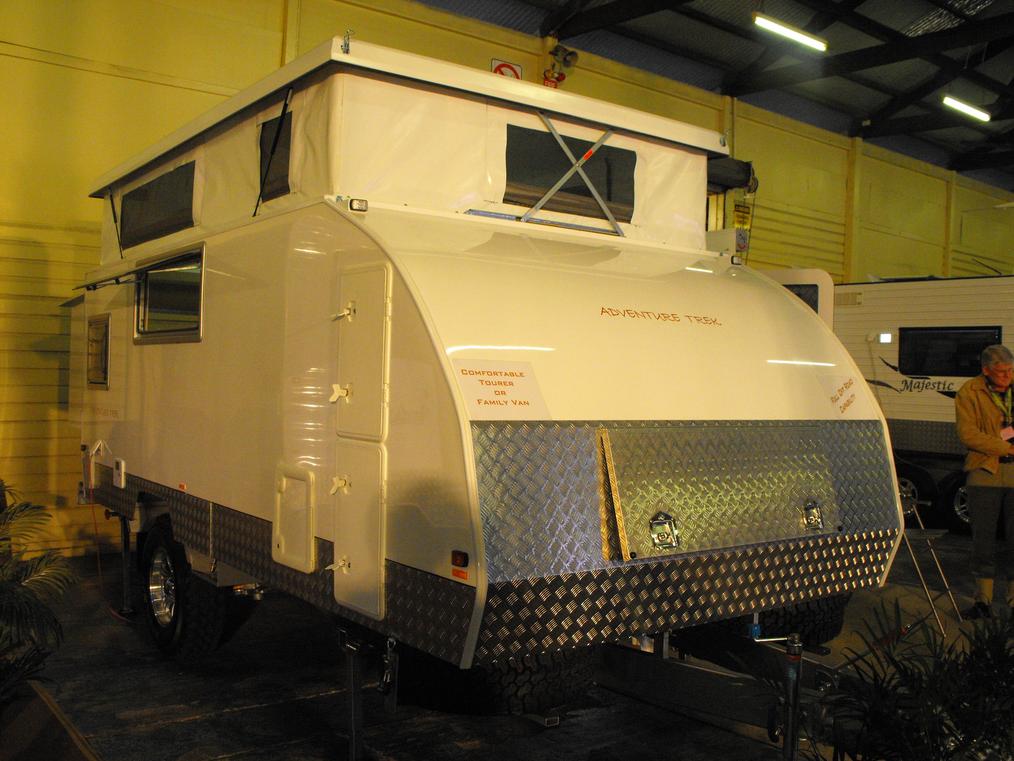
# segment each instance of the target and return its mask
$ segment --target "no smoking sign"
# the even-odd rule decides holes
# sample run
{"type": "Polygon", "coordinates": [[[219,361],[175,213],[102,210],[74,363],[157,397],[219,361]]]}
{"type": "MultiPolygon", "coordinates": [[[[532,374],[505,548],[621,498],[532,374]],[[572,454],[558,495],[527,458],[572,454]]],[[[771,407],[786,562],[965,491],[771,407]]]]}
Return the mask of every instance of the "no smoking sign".
{"type": "Polygon", "coordinates": [[[491,64],[491,71],[496,74],[520,80],[523,78],[522,65],[497,59],[492,59],[491,64]]]}

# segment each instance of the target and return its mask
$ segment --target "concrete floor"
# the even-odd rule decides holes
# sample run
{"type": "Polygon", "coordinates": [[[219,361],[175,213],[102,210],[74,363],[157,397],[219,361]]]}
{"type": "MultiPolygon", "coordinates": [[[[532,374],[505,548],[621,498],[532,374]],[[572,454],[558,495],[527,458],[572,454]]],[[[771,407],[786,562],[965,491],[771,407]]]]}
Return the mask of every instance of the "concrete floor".
{"type": "MultiPolygon", "coordinates": [[[[82,582],[59,609],[67,637],[63,647],[48,661],[46,689],[103,761],[189,761],[227,759],[288,761],[345,758],[343,664],[330,620],[310,606],[283,595],[269,595],[251,619],[211,663],[192,671],[160,657],[148,641],[142,621],[125,620],[114,613],[121,596],[117,559],[105,557],[100,574],[94,558],[82,566],[82,582]]],[[[367,689],[365,745],[372,757],[393,761],[444,759],[530,759],[534,761],[623,761],[646,758],[691,761],[710,759],[778,759],[778,748],[594,687],[586,699],[568,709],[558,727],[548,729],[524,717],[480,717],[437,710],[421,705],[403,705],[394,716],[384,713],[380,694],[367,689]]],[[[886,588],[855,594],[847,612],[846,632],[834,642],[825,663],[840,663],[848,649],[863,649],[858,633],[880,604],[898,605],[913,621],[929,609],[903,545],[886,588]]],[[[972,584],[965,571],[969,537],[947,535],[935,542],[961,606],[969,605],[972,584]]],[[[945,597],[938,604],[950,637],[958,636],[959,627],[945,597]]],[[[920,561],[932,585],[940,588],[930,557],[920,550],[920,561]]]]}

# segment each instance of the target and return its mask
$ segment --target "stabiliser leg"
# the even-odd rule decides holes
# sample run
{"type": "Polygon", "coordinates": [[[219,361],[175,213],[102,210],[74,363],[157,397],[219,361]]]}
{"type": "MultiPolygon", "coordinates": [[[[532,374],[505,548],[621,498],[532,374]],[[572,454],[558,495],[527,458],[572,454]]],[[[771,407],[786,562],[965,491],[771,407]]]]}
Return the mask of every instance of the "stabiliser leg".
{"type": "Polygon", "coordinates": [[[338,627],[338,642],[343,655],[345,670],[346,694],[344,728],[346,732],[349,761],[359,761],[364,758],[364,673],[368,658],[377,658],[379,650],[381,665],[381,673],[377,688],[384,697],[384,707],[389,714],[397,710],[398,691],[399,655],[396,648],[397,642],[392,638],[387,639],[382,650],[367,638],[354,636],[348,628],[338,627]]]}

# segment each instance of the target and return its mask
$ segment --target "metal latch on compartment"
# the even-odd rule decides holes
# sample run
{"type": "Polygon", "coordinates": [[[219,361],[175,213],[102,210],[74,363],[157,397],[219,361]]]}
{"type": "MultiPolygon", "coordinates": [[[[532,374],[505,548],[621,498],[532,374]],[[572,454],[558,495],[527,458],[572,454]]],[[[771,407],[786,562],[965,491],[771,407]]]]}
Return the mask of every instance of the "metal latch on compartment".
{"type": "Polygon", "coordinates": [[[344,385],[336,384],[332,384],[333,391],[328,403],[335,403],[340,399],[344,399],[348,402],[352,392],[351,384],[344,385]]]}
{"type": "Polygon", "coordinates": [[[650,521],[650,531],[652,540],[655,547],[659,549],[674,549],[679,547],[679,532],[675,525],[674,518],[667,513],[660,511],[650,521]]]}
{"type": "Polygon", "coordinates": [[[812,531],[824,529],[824,523],[820,504],[815,500],[808,500],[804,505],[802,512],[803,523],[805,528],[812,531]]]}

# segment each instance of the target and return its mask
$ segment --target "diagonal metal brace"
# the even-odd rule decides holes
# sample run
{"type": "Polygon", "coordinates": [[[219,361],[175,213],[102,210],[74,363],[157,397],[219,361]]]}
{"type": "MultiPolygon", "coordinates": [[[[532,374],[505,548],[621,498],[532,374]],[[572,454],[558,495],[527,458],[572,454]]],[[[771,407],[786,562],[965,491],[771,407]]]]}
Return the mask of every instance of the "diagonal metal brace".
{"type": "Polygon", "coordinates": [[[547,128],[553,135],[563,152],[575,167],[577,172],[582,179],[611,225],[615,233],[620,237],[624,237],[624,233],[615,219],[608,206],[581,166],[590,159],[599,146],[603,144],[614,134],[612,130],[608,130],[602,137],[582,158],[580,162],[576,159],[558,131],[546,115],[539,111],[539,117],[547,128]]]}
{"type": "Polygon", "coordinates": [[[614,133],[612,129],[605,131],[586,153],[579,159],[575,159],[573,155],[554,126],[544,114],[539,113],[540,118],[554,137],[572,164],[571,168],[540,198],[538,202],[521,217],[521,222],[529,222],[575,173],[579,174],[609,221],[615,234],[623,238],[624,234],[612,214],[584,171],[582,167],[595,153],[614,133]]]}

